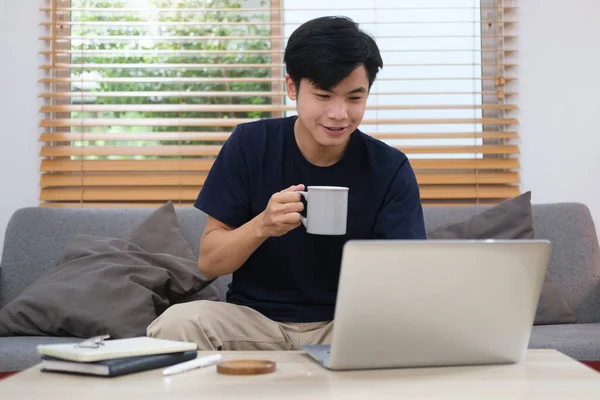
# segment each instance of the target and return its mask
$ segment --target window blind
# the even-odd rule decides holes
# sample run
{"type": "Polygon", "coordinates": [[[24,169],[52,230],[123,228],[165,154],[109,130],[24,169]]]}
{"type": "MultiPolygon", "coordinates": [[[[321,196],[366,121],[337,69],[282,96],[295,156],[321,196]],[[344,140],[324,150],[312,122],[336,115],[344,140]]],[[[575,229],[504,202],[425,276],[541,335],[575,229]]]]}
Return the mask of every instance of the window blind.
{"type": "Polygon", "coordinates": [[[287,37],[305,20],[324,15],[346,15],[359,23],[361,28],[375,36],[385,63],[372,89],[361,130],[407,153],[415,170],[425,205],[493,204],[519,194],[519,162],[517,106],[516,45],[517,6],[514,2],[498,0],[366,0],[362,1],[260,0],[47,0],[43,11],[44,42],[42,90],[40,203],[46,207],[153,207],[168,200],[181,205],[192,205],[221,146],[237,124],[261,118],[294,115],[296,105],[285,96],[283,54],[287,37]]]}

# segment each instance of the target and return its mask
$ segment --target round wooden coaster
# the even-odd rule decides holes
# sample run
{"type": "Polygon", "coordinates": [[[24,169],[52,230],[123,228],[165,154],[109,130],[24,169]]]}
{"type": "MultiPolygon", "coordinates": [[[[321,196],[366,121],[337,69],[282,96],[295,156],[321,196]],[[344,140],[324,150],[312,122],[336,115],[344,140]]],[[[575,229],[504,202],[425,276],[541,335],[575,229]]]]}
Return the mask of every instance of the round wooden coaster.
{"type": "Polygon", "coordinates": [[[217,364],[217,372],[222,374],[237,375],[247,375],[264,374],[274,372],[276,368],[276,362],[265,360],[231,360],[229,361],[223,361],[217,364]]]}

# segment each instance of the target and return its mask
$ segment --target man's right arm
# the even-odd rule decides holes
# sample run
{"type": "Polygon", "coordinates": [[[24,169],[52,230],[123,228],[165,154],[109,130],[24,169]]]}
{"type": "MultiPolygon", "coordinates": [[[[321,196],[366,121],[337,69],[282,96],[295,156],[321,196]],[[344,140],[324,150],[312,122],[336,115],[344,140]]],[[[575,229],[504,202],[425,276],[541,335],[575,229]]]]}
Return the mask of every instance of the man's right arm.
{"type": "Polygon", "coordinates": [[[251,220],[237,228],[226,224],[209,216],[201,239],[198,266],[201,272],[211,279],[232,273],[242,266],[250,256],[264,241],[270,237],[280,236],[301,225],[300,214],[304,207],[300,199],[300,194],[296,192],[304,189],[304,185],[295,185],[273,195],[264,211],[251,220]]]}

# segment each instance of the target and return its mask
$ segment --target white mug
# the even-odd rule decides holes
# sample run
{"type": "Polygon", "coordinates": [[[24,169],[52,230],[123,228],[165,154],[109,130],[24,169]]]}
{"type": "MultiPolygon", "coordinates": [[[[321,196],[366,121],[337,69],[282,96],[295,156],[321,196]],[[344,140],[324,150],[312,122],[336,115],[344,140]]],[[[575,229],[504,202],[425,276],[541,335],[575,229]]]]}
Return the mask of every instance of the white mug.
{"type": "Polygon", "coordinates": [[[348,194],[349,188],[345,187],[327,186],[309,186],[306,191],[299,192],[307,201],[306,217],[301,217],[303,225],[306,227],[307,233],[321,235],[342,235],[346,234],[348,202],[348,194]]]}

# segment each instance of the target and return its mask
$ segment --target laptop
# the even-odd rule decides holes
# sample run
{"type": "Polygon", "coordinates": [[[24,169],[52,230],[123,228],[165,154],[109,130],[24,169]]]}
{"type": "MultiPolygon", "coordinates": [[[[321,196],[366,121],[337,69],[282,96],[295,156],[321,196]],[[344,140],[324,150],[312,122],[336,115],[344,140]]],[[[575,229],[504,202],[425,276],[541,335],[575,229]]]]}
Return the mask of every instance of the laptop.
{"type": "Polygon", "coordinates": [[[524,360],[551,251],[551,243],[546,240],[472,240],[459,241],[435,240],[349,240],[343,249],[340,275],[331,345],[306,345],[301,348],[326,368],[336,370],[504,364],[517,363],[524,360]]]}

